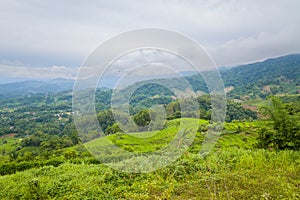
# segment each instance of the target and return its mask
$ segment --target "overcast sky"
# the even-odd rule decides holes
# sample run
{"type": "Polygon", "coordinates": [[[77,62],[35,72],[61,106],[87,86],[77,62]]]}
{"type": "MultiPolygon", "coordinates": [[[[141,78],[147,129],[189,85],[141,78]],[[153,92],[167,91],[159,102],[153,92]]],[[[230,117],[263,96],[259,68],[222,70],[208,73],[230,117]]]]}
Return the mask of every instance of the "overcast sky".
{"type": "Polygon", "coordinates": [[[174,30],[182,33],[194,39],[204,47],[218,66],[232,66],[287,54],[300,52],[300,0],[289,0],[285,1],[279,0],[210,0],[188,1],[180,0],[176,1],[156,0],[117,1],[110,0],[84,1],[74,0],[70,1],[38,0],[0,0],[0,79],[4,80],[28,78],[40,79],[55,78],[70,78],[74,77],[78,68],[91,51],[97,47],[100,43],[119,33],[133,29],[147,27],[156,27],[174,30]]]}

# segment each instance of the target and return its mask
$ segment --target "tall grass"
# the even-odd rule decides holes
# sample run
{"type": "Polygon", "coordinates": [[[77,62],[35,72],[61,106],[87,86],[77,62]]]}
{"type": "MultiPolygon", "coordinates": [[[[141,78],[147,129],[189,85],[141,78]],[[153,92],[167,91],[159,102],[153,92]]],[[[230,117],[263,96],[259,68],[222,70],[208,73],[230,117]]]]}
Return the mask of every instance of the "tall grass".
{"type": "Polygon", "coordinates": [[[45,166],[38,169],[33,169],[11,175],[4,176],[0,177],[0,199],[296,199],[300,199],[300,152],[292,151],[272,151],[256,149],[247,150],[236,148],[228,148],[224,150],[218,150],[212,153],[203,159],[198,155],[187,151],[181,158],[168,167],[146,174],[132,174],[119,172],[101,164],[96,165],[92,164],[78,164],[66,163],[57,167],[45,166]]]}

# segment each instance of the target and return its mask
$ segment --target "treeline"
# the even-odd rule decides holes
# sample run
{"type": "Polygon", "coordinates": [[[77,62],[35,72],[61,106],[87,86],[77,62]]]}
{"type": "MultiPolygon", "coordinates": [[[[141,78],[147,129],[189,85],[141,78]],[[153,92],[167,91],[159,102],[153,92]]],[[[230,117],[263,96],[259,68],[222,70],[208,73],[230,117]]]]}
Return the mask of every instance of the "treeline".
{"type": "MultiPolygon", "coordinates": [[[[133,127],[131,130],[125,130],[130,132],[143,131],[147,131],[156,130],[157,127],[162,127],[162,124],[151,124],[151,122],[157,120],[159,121],[158,117],[161,117],[160,113],[156,112],[149,108],[157,103],[154,101],[147,106],[147,108],[138,105],[129,109],[139,111],[134,114],[129,115],[119,110],[113,112],[109,109],[100,111],[97,115],[97,118],[101,127],[103,132],[107,135],[122,131],[116,122],[115,117],[116,115],[118,119],[122,119],[122,121],[127,123],[127,127],[133,127]],[[132,126],[128,125],[128,123],[134,123],[132,126]],[[146,130],[144,129],[146,126],[146,130]]],[[[202,119],[210,120],[212,111],[211,103],[211,99],[209,95],[203,95],[193,99],[184,99],[178,100],[165,104],[160,105],[162,110],[163,108],[166,113],[166,119],[160,118],[162,120],[170,120],[183,117],[188,117],[192,118],[199,117],[202,119]],[[182,110],[181,105],[184,105],[184,110],[182,110]]],[[[254,120],[258,118],[257,113],[249,109],[245,108],[239,103],[233,101],[229,100],[227,102],[226,115],[225,122],[232,122],[233,120],[242,121],[250,121],[254,120]]]]}

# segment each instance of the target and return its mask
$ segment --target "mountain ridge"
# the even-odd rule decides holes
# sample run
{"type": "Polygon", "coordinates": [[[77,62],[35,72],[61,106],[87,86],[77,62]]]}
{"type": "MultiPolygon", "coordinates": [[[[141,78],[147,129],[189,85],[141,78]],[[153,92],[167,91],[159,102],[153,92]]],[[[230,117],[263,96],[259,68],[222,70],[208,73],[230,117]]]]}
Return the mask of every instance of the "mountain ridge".
{"type": "MultiPolygon", "coordinates": [[[[288,87],[289,89],[294,88],[290,91],[293,93],[297,92],[297,88],[300,84],[300,54],[291,54],[274,58],[269,58],[262,61],[232,67],[220,68],[220,73],[223,79],[225,87],[231,87],[235,88],[228,92],[229,96],[242,95],[249,95],[253,89],[257,91],[252,95],[260,95],[258,90],[262,90],[263,87],[271,84],[273,90],[284,91],[288,87]],[[274,87],[272,85],[277,85],[279,88],[274,87]]],[[[29,93],[33,93],[59,92],[68,91],[73,89],[74,80],[59,78],[47,81],[37,81],[37,80],[17,82],[13,83],[0,84],[0,95],[10,95],[14,96],[19,95],[23,95],[29,93]]],[[[207,91],[205,83],[200,75],[192,75],[190,71],[186,73],[183,73],[193,87],[195,91],[207,91]]]]}

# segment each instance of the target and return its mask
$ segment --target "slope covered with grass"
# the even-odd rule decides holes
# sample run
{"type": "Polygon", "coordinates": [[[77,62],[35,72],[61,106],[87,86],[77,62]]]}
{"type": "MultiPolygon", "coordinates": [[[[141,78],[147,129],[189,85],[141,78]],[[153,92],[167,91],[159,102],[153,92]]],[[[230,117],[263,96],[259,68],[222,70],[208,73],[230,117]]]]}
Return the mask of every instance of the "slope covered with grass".
{"type": "MultiPolygon", "coordinates": [[[[120,157],[119,152],[111,152],[106,148],[111,144],[117,145],[121,150],[129,152],[154,152],[165,147],[170,141],[174,140],[179,129],[180,119],[168,121],[164,129],[160,131],[140,132],[124,134],[116,134],[93,140],[87,144],[89,148],[101,146],[102,150],[97,156],[102,164],[92,164],[91,160],[79,157],[68,159],[59,163],[49,162],[46,166],[40,165],[35,168],[13,174],[0,177],[0,199],[296,199],[300,199],[300,151],[270,151],[255,148],[257,133],[261,127],[270,127],[270,122],[264,121],[225,123],[222,133],[214,149],[208,156],[203,158],[199,154],[204,136],[205,128],[209,126],[208,121],[188,118],[182,118],[183,126],[180,128],[198,127],[194,124],[199,124],[199,128],[191,145],[182,157],[167,167],[148,173],[125,173],[108,167],[104,163],[120,157]]],[[[83,147],[76,146],[65,150],[78,150],[83,147]]]]}
{"type": "Polygon", "coordinates": [[[0,199],[296,199],[300,199],[300,156],[299,152],[290,151],[270,152],[266,150],[246,150],[235,148],[227,148],[226,150],[214,152],[204,159],[200,158],[197,154],[187,153],[180,159],[168,167],[148,174],[136,174],[124,173],[113,170],[103,164],[95,165],[66,163],[56,168],[51,166],[47,166],[37,169],[32,169],[12,175],[0,177],[0,199]]]}

